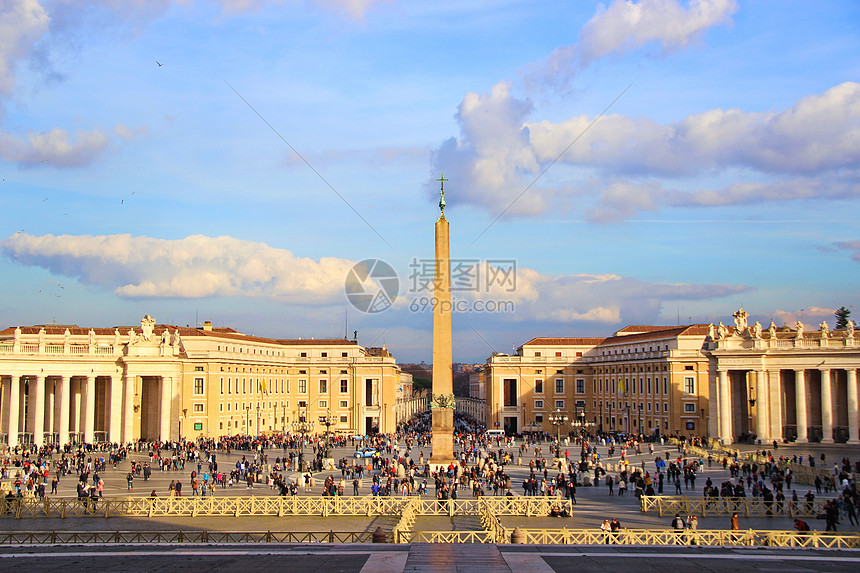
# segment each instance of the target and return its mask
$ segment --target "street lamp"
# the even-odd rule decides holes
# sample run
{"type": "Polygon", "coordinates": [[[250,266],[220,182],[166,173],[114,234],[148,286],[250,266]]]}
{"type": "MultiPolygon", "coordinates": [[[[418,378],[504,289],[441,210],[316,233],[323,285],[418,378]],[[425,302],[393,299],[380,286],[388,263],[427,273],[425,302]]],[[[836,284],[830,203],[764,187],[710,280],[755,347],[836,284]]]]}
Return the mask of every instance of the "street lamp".
{"type": "Polygon", "coordinates": [[[332,418],[330,409],[328,409],[326,415],[319,417],[319,422],[326,426],[325,443],[325,457],[331,457],[330,454],[331,447],[330,444],[330,428],[334,423],[332,418]]]}
{"type": "Polygon", "coordinates": [[[557,447],[560,447],[560,426],[568,422],[569,417],[565,414],[559,409],[557,409],[548,416],[550,423],[556,426],[557,432],[557,447]]]}

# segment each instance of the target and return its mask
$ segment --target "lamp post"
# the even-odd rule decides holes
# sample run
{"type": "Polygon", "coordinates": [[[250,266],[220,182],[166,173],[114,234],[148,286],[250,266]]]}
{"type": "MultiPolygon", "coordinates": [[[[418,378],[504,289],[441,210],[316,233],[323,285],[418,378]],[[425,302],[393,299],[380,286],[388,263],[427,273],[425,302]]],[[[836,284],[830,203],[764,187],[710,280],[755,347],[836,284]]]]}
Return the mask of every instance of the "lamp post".
{"type": "Polygon", "coordinates": [[[630,428],[631,424],[630,417],[631,406],[629,402],[626,404],[627,420],[627,426],[626,431],[629,437],[630,432],[630,428]]]}
{"type": "Polygon", "coordinates": [[[600,414],[598,429],[599,433],[603,434],[603,400],[600,400],[599,405],[599,416],[600,414]]]}
{"type": "Polygon", "coordinates": [[[256,408],[256,432],[258,437],[261,433],[260,425],[261,415],[261,407],[259,402],[258,401],[256,408]]]}
{"type": "Polygon", "coordinates": [[[568,422],[569,417],[565,414],[559,409],[557,409],[548,416],[550,423],[556,426],[557,432],[557,448],[561,447],[560,446],[560,426],[568,422]]]}

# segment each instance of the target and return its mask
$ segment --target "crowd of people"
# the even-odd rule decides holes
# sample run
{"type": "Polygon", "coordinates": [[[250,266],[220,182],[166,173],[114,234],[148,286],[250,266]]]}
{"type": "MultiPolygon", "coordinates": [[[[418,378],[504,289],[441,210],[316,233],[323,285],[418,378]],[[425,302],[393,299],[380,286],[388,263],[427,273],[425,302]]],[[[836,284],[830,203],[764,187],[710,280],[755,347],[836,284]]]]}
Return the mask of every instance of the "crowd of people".
{"type": "MultiPolygon", "coordinates": [[[[0,479],[9,484],[12,497],[58,495],[60,481],[73,476],[78,497],[96,500],[105,494],[104,472],[128,461],[127,491],[150,490],[147,483],[155,473],[166,473],[172,478],[164,493],[151,489],[150,496],[214,496],[219,489],[268,487],[282,497],[314,492],[326,496],[359,495],[366,491],[375,496],[434,496],[438,500],[501,495],[545,496],[558,499],[550,514],[566,518],[577,501],[577,488],[604,485],[608,496],[679,495],[694,490],[704,468],[718,462],[731,476],[717,485],[707,476],[701,494],[706,498],[761,498],[780,514],[788,504],[813,504],[816,495],[836,494],[823,508],[828,530],[835,530],[843,518],[857,525],[860,499],[851,471],[860,464],[845,458],[834,465],[829,475],[816,477],[813,490],[800,495],[792,487],[794,465],[824,465],[825,456],[774,457],[771,451],[761,451],[752,459],[713,453],[704,458],[688,455],[687,447],[703,445],[695,439],[678,446],[677,455],[631,436],[575,436],[561,444],[546,435],[490,437],[469,421],[459,420],[455,440],[455,461],[446,468],[432,469],[425,455],[431,449],[429,415],[413,419],[396,434],[365,436],[321,435],[302,433],[266,436],[229,436],[165,442],[138,442],[130,444],[45,446],[31,449],[15,448],[0,459],[0,479]],[[515,466],[526,473],[515,485],[508,467],[515,466]],[[329,457],[334,449],[357,452],[358,456],[329,457]],[[641,463],[630,463],[631,456],[640,455],[641,463]]],[[[696,525],[696,516],[678,517],[688,528],[696,525]]]]}

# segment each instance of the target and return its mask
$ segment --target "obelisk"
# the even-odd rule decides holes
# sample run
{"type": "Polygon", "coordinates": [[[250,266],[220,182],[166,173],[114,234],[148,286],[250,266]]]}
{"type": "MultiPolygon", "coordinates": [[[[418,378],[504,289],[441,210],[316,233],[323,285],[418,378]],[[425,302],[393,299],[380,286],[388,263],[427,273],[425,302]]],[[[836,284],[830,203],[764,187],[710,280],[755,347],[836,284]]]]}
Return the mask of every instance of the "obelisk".
{"type": "Polygon", "coordinates": [[[444,175],[439,180],[441,184],[439,208],[440,215],[435,225],[435,262],[433,334],[432,377],[432,396],[431,400],[432,416],[432,458],[428,461],[434,470],[446,467],[454,461],[453,450],[453,416],[454,410],[453,377],[451,283],[449,237],[449,225],[444,213],[445,204],[444,191],[444,175]]]}

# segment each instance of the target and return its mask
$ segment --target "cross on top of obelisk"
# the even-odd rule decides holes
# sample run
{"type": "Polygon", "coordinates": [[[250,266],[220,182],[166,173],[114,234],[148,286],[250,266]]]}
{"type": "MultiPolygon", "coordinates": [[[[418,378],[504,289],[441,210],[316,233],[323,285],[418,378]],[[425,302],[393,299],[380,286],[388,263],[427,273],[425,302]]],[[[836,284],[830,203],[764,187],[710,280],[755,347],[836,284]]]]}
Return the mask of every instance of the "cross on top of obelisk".
{"type": "Polygon", "coordinates": [[[444,178],[444,174],[441,174],[440,178],[436,180],[439,181],[441,186],[440,191],[440,199],[439,206],[443,216],[444,216],[444,209],[446,204],[444,194],[444,182],[449,180],[444,178]]]}

